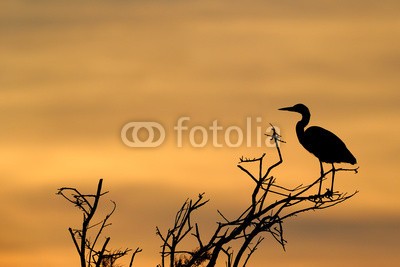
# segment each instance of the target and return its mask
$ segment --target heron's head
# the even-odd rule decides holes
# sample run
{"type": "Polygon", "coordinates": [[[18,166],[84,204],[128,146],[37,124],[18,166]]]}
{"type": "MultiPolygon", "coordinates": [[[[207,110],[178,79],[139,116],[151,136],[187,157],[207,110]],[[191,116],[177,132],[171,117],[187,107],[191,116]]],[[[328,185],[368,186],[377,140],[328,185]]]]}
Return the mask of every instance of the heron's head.
{"type": "Polygon", "coordinates": [[[295,112],[299,113],[303,115],[308,114],[310,114],[309,109],[303,104],[297,104],[291,107],[286,107],[278,109],[281,110],[295,112]]]}

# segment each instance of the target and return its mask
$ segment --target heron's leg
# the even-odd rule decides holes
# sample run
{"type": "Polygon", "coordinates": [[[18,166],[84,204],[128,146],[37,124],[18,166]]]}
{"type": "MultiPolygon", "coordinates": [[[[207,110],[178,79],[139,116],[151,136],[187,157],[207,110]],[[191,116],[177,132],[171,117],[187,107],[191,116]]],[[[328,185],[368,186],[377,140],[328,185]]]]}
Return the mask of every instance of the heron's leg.
{"type": "Polygon", "coordinates": [[[323,176],[324,178],[324,173],[322,161],[319,161],[320,163],[321,176],[320,177],[320,183],[319,188],[318,195],[320,195],[321,191],[323,176]]]}
{"type": "Polygon", "coordinates": [[[331,191],[333,194],[334,177],[335,177],[335,168],[333,162],[332,164],[332,178],[331,191]]]}

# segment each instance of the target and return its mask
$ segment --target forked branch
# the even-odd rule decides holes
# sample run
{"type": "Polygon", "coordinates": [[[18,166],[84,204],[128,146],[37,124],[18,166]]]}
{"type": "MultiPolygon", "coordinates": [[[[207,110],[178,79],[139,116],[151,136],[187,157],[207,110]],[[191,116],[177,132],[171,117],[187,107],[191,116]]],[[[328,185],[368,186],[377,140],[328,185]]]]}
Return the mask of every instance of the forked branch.
{"type": "MultiPolygon", "coordinates": [[[[206,243],[200,235],[199,227],[196,223],[193,230],[192,213],[209,201],[204,201],[201,193],[196,201],[187,200],[178,212],[174,225],[163,235],[158,227],[157,234],[161,239],[163,243],[161,247],[161,262],[160,267],[203,266],[214,267],[221,254],[226,256],[226,267],[246,266],[254,253],[264,239],[263,233],[269,233],[284,249],[287,242],[284,237],[284,220],[304,212],[329,208],[339,204],[354,196],[358,191],[351,194],[335,192],[329,192],[322,194],[315,194],[319,181],[332,170],[326,172],[309,184],[300,184],[294,188],[290,188],[277,184],[277,179],[272,176],[272,171],[284,162],[280,150],[279,143],[283,141],[272,125],[272,132],[269,136],[274,141],[277,153],[279,157],[278,161],[268,166],[264,166],[265,153],[258,158],[250,158],[240,157],[238,168],[243,171],[253,184],[253,188],[249,206],[234,219],[228,219],[222,212],[218,211],[222,219],[206,243]],[[193,250],[178,249],[184,238],[189,237],[188,233],[195,237],[196,246],[193,250]],[[258,164],[258,173],[252,173],[245,165],[248,164],[258,164]]],[[[348,171],[357,172],[357,169],[336,169],[335,172],[348,171]]]]}
{"type": "MultiPolygon", "coordinates": [[[[91,223],[98,209],[100,200],[107,192],[102,192],[103,179],[100,179],[95,194],[82,194],[78,189],[69,187],[63,187],[58,190],[57,194],[61,196],[74,205],[83,212],[83,216],[82,225],[80,229],[69,228],[68,230],[80,259],[80,263],[81,267],[110,267],[114,266],[116,260],[126,255],[132,250],[130,249],[118,250],[112,251],[107,248],[110,241],[110,237],[106,237],[102,245],[98,246],[98,242],[105,228],[112,224],[108,222],[116,208],[116,203],[112,201],[113,206],[110,212],[102,219],[96,223],[91,223]],[[92,242],[88,231],[94,232],[94,238],[92,242]]],[[[141,251],[141,249],[137,248],[131,257],[130,267],[132,266],[135,255],[141,251]]]]}

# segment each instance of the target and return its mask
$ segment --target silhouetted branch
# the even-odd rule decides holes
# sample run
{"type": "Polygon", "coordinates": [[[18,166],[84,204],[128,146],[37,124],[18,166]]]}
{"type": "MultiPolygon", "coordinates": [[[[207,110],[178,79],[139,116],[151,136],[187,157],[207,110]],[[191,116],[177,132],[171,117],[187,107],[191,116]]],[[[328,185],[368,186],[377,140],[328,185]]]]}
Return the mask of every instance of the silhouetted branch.
{"type": "MultiPolygon", "coordinates": [[[[83,217],[81,229],[75,229],[69,228],[68,230],[78,253],[81,267],[89,267],[93,266],[100,267],[113,267],[116,260],[126,255],[131,249],[111,251],[107,249],[110,237],[106,238],[100,249],[95,248],[103,231],[106,227],[112,224],[107,222],[116,209],[116,203],[112,201],[113,207],[111,210],[103,219],[96,223],[92,224],[92,220],[97,211],[101,197],[109,192],[102,192],[102,187],[103,179],[100,179],[97,187],[96,194],[83,194],[75,188],[67,187],[63,187],[58,190],[57,194],[60,195],[69,202],[73,204],[83,212],[83,217]],[[95,231],[93,243],[90,239],[88,234],[90,230],[95,231]]],[[[132,256],[130,266],[131,267],[133,262],[134,256],[141,251],[138,247],[132,256]]]]}
{"type": "MultiPolygon", "coordinates": [[[[203,200],[204,193],[198,195],[198,199],[195,201],[190,200],[186,200],[179,211],[177,213],[175,218],[174,225],[171,229],[168,230],[166,236],[162,235],[158,227],[156,227],[156,234],[160,237],[163,242],[161,253],[162,257],[162,261],[161,265],[162,267],[166,266],[165,259],[169,257],[169,266],[179,266],[176,264],[183,264],[184,259],[178,259],[174,256],[177,254],[192,254],[196,252],[181,252],[177,250],[178,244],[192,231],[193,227],[191,221],[191,216],[194,211],[206,204],[210,200],[203,200]]],[[[191,234],[196,237],[200,247],[203,247],[198,226],[199,225],[195,224],[195,232],[191,234]]]]}
{"type": "Polygon", "coordinates": [[[141,250],[143,249],[137,248],[136,249],[132,254],[130,262],[129,267],[132,267],[132,265],[134,261],[134,259],[136,255],[137,254],[143,251],[141,250]]]}
{"type": "Polygon", "coordinates": [[[261,244],[261,243],[264,239],[264,237],[259,237],[255,245],[251,248],[249,247],[250,252],[248,254],[244,262],[243,267],[246,266],[248,261],[252,255],[257,249],[258,245],[261,244]]]}
{"type": "MultiPolygon", "coordinates": [[[[273,171],[284,162],[279,145],[284,142],[272,125],[272,133],[268,135],[274,142],[278,160],[270,165],[265,164],[266,153],[254,158],[241,157],[237,166],[250,180],[252,191],[249,197],[249,205],[235,216],[225,216],[221,211],[217,209],[220,219],[211,235],[208,239],[202,237],[199,225],[193,219],[194,213],[210,201],[204,199],[204,193],[198,195],[197,199],[187,199],[176,213],[172,226],[164,233],[156,226],[156,235],[162,240],[161,251],[161,264],[157,267],[193,267],[200,266],[215,267],[221,255],[226,258],[225,262],[227,267],[247,266],[250,259],[265,238],[265,234],[270,235],[285,250],[287,242],[285,238],[283,225],[285,220],[305,212],[326,209],[342,203],[355,195],[358,191],[351,194],[343,193],[327,189],[325,193],[315,193],[318,186],[328,173],[332,173],[332,178],[335,173],[352,171],[357,173],[358,169],[337,168],[324,172],[311,183],[298,185],[290,188],[278,184],[277,178],[272,175],[273,171]],[[183,241],[190,237],[194,240],[193,249],[183,249],[183,241]],[[256,164],[257,170],[252,172],[247,166],[256,164]]],[[[116,202],[110,201],[114,205],[104,218],[95,223],[92,222],[100,203],[100,198],[109,192],[102,192],[102,179],[100,179],[95,194],[83,194],[75,188],[65,187],[58,189],[58,194],[82,211],[82,225],[80,229],[67,228],[80,258],[81,267],[113,267],[118,259],[128,254],[132,249],[116,250],[107,249],[111,238],[106,236],[103,243],[99,244],[105,228],[112,224],[108,221],[116,209],[116,202]]],[[[135,256],[143,250],[137,248],[132,254],[129,267],[132,267],[135,256]]]]}
{"type": "Polygon", "coordinates": [[[203,194],[199,195],[198,201],[187,200],[178,212],[173,226],[163,236],[158,227],[156,232],[163,242],[161,248],[161,267],[200,266],[214,267],[221,252],[226,256],[226,267],[246,266],[250,258],[264,239],[262,233],[269,233],[281,245],[284,250],[287,242],[284,238],[283,222],[287,219],[303,212],[325,209],[339,204],[354,196],[357,192],[350,194],[327,191],[323,194],[312,194],[311,191],[315,189],[323,177],[331,172],[352,171],[357,172],[357,169],[346,169],[340,168],[326,172],[309,184],[303,184],[290,188],[277,184],[277,179],[271,175],[272,171],[284,162],[278,143],[283,141],[272,125],[272,134],[268,135],[275,143],[279,160],[265,168],[264,163],[265,153],[259,158],[249,158],[241,157],[237,166],[254,183],[253,191],[250,198],[250,205],[235,219],[228,219],[221,211],[217,210],[223,221],[217,223],[217,227],[206,244],[200,234],[199,227],[196,223],[194,231],[191,222],[191,214],[200,207],[206,204],[209,200],[202,202],[203,194]],[[194,236],[197,243],[197,248],[193,250],[178,250],[177,248],[189,232],[194,236]],[[246,164],[258,164],[258,173],[254,174],[244,166],[246,164]],[[232,242],[238,243],[236,255],[233,251],[232,242]],[[250,252],[245,256],[246,251],[250,252]],[[166,258],[169,260],[167,265],[166,258]]]}

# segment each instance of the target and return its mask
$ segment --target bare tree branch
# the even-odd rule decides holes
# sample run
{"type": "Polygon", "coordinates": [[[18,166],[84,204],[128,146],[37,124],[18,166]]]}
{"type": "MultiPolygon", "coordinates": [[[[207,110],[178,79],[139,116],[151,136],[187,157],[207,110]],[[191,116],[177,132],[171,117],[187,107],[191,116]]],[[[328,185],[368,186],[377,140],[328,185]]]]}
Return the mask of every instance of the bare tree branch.
{"type": "MultiPolygon", "coordinates": [[[[100,249],[97,248],[97,244],[101,235],[106,227],[112,225],[108,221],[116,209],[116,203],[112,201],[113,206],[110,212],[102,219],[99,222],[92,224],[92,220],[97,212],[101,197],[109,192],[102,192],[102,187],[103,179],[100,179],[97,187],[96,194],[82,194],[78,189],[70,187],[63,187],[58,190],[57,194],[62,196],[62,197],[82,211],[83,217],[81,229],[72,229],[71,226],[68,230],[78,253],[80,260],[81,267],[90,267],[94,266],[99,267],[113,267],[116,260],[126,255],[132,249],[119,250],[111,251],[107,249],[109,243],[111,238],[107,237],[100,249]],[[95,231],[93,243],[90,239],[89,231],[95,231]]],[[[135,256],[138,253],[142,251],[138,247],[132,255],[130,266],[131,267],[135,256]]]]}
{"type": "Polygon", "coordinates": [[[284,238],[284,230],[283,223],[287,219],[304,212],[329,208],[337,205],[356,195],[357,191],[351,194],[328,191],[322,194],[314,194],[310,193],[329,172],[353,171],[357,173],[357,169],[346,169],[340,168],[325,172],[314,181],[305,185],[301,184],[293,188],[288,188],[277,183],[277,179],[271,175],[272,171],[283,163],[282,155],[278,144],[283,141],[272,125],[271,139],[275,142],[276,151],[279,157],[278,161],[266,167],[264,172],[264,164],[265,152],[260,158],[251,158],[241,157],[237,166],[254,183],[253,191],[250,198],[250,205],[234,219],[228,219],[221,211],[217,210],[223,221],[217,223],[217,227],[207,243],[201,238],[198,224],[193,228],[191,222],[192,213],[199,208],[207,203],[207,201],[202,202],[203,194],[195,201],[187,200],[178,212],[173,226],[164,236],[157,227],[156,233],[162,239],[161,262],[161,267],[166,267],[165,259],[169,259],[169,267],[191,266],[201,266],[214,267],[221,252],[226,256],[226,267],[246,266],[252,256],[264,239],[262,233],[269,233],[284,249],[287,242],[284,238]],[[177,249],[181,242],[191,232],[199,246],[193,250],[183,250],[177,249]],[[258,164],[258,175],[253,174],[244,164],[258,164]],[[237,253],[233,252],[232,242],[239,242],[237,253]],[[246,256],[245,251],[250,251],[246,256]]]}
{"type": "MultiPolygon", "coordinates": [[[[268,136],[274,141],[278,160],[270,165],[265,165],[266,153],[257,158],[240,157],[237,167],[248,178],[252,189],[248,202],[248,206],[235,216],[225,216],[222,211],[217,210],[220,219],[210,237],[206,238],[201,235],[200,226],[194,219],[195,212],[208,203],[209,199],[204,199],[204,193],[199,194],[196,199],[186,199],[176,214],[172,226],[164,233],[156,226],[156,235],[162,240],[161,251],[161,263],[157,267],[193,267],[200,266],[215,267],[222,255],[225,259],[226,267],[232,267],[247,266],[252,256],[260,246],[266,235],[270,235],[285,251],[287,242],[284,233],[284,222],[288,219],[302,213],[330,208],[346,201],[359,192],[348,194],[327,189],[325,193],[316,193],[320,183],[329,173],[351,172],[358,173],[358,168],[351,169],[343,168],[332,169],[323,173],[310,183],[306,184],[301,184],[291,188],[278,184],[278,179],[272,175],[273,171],[283,163],[283,159],[279,145],[284,142],[272,125],[272,133],[268,136]],[[183,248],[183,241],[191,238],[195,245],[190,249],[183,248]],[[247,166],[257,164],[255,174],[247,166]]],[[[92,222],[99,206],[100,198],[109,192],[102,192],[102,179],[100,179],[95,194],[83,194],[75,188],[65,187],[58,189],[58,194],[78,208],[83,213],[82,225],[80,229],[67,228],[80,258],[81,267],[113,267],[118,259],[128,254],[132,249],[116,250],[107,249],[111,238],[106,236],[104,243],[99,244],[105,228],[112,224],[108,221],[116,209],[116,203],[112,201],[113,206],[106,216],[95,223],[92,222]]],[[[129,267],[133,264],[135,256],[143,250],[137,248],[132,254],[129,267]]]]}

